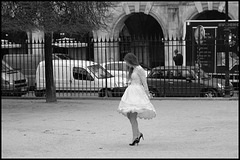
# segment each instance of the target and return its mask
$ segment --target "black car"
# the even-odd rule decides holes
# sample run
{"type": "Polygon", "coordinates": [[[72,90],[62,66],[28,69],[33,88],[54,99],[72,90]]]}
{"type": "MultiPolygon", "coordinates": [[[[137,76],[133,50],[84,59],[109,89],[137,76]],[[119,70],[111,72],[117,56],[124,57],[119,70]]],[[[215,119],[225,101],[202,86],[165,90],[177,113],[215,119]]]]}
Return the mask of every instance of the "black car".
{"type": "MultiPolygon", "coordinates": [[[[155,97],[160,97],[164,96],[169,97],[221,97],[225,95],[225,80],[217,78],[212,78],[201,69],[199,69],[193,66],[160,66],[152,69],[150,73],[148,74],[147,79],[149,90],[155,97]]],[[[127,87],[117,87],[113,88],[110,95],[117,97],[122,96],[126,88],[127,87]]],[[[233,87],[231,82],[229,88],[231,97],[233,94],[233,87]]]]}

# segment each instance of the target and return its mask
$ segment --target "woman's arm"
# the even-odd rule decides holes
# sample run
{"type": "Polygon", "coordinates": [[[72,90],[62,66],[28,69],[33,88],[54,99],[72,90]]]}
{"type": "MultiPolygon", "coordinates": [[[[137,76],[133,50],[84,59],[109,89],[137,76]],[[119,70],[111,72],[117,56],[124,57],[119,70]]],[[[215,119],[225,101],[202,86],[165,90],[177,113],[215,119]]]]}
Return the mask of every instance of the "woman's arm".
{"type": "Polygon", "coordinates": [[[138,72],[137,72],[140,78],[145,91],[148,96],[149,96],[149,88],[148,88],[146,75],[144,69],[141,67],[139,67],[138,70],[138,72]]]}

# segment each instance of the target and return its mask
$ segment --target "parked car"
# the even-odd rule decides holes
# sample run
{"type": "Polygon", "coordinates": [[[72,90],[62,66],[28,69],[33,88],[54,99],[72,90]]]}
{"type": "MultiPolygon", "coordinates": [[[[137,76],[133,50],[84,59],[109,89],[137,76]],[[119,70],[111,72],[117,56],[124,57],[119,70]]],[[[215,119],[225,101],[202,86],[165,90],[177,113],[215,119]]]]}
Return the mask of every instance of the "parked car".
{"type": "MultiPolygon", "coordinates": [[[[7,54],[3,56],[3,60],[10,65],[13,69],[21,71],[24,75],[25,76],[27,77],[28,81],[29,90],[33,91],[35,89],[36,70],[39,63],[40,62],[44,60],[45,60],[45,58],[44,54],[7,54]]],[[[52,59],[55,60],[60,60],[62,59],[53,54],[52,55],[52,59]]]]}
{"type": "Polygon", "coordinates": [[[116,79],[120,80],[126,78],[127,78],[128,74],[126,63],[123,61],[109,61],[111,62],[106,62],[101,64],[106,70],[107,68],[107,71],[111,73],[115,78],[116,79]]]}
{"type": "MultiPolygon", "coordinates": [[[[181,66],[183,67],[175,66],[161,66],[152,69],[147,78],[148,85],[149,89],[153,96],[165,96],[170,97],[168,96],[183,97],[220,97],[225,95],[225,79],[212,78],[209,76],[202,70],[192,66],[181,66]]],[[[115,87],[112,94],[114,96],[122,96],[126,88],[127,87],[115,87]]],[[[233,87],[230,82],[230,95],[233,96],[233,87]]]]}
{"type": "Polygon", "coordinates": [[[27,93],[28,91],[27,78],[19,71],[14,69],[4,61],[2,59],[2,71],[1,88],[1,95],[6,95],[21,96],[27,93]]]}
{"type": "MultiPolygon", "coordinates": [[[[126,79],[123,79],[123,81],[117,81],[111,73],[110,73],[99,64],[92,61],[78,60],[65,60],[63,61],[53,60],[53,64],[54,82],[56,87],[56,91],[94,91],[99,92],[99,97],[104,96],[105,91],[111,91],[115,87],[123,87],[127,85],[126,79]]],[[[38,66],[36,73],[36,85],[35,96],[39,97],[40,96],[44,96],[46,88],[45,71],[45,61],[41,61],[38,66]]]]}

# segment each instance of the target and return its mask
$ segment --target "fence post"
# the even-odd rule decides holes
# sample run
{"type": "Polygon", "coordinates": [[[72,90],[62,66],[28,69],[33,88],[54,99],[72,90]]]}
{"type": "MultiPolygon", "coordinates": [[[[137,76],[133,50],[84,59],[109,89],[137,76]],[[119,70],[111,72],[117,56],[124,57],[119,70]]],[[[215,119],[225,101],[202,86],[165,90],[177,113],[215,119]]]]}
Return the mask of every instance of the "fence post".
{"type": "Polygon", "coordinates": [[[201,74],[200,76],[201,64],[201,51],[200,53],[202,42],[203,44],[203,40],[205,37],[205,31],[202,25],[198,25],[195,31],[195,39],[197,43],[197,62],[196,60],[198,75],[198,86],[200,89],[200,80],[201,78],[200,79],[201,74]]]}
{"type": "Polygon", "coordinates": [[[226,20],[225,18],[225,29],[224,27],[225,35],[226,36],[225,39],[226,39],[225,44],[225,68],[226,66],[225,71],[225,97],[230,97],[229,78],[229,35],[230,29],[228,27],[228,1],[225,1],[225,7],[226,11],[225,16],[226,20]]]}

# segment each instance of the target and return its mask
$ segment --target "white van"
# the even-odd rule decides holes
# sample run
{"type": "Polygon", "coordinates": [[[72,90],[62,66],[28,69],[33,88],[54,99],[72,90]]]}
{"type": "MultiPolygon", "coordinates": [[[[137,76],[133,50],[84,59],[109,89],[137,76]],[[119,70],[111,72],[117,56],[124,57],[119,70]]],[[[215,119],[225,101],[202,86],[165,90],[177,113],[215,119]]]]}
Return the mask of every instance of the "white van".
{"type": "MultiPolygon", "coordinates": [[[[53,66],[54,82],[56,87],[56,91],[93,91],[104,92],[105,89],[110,90],[115,87],[123,87],[127,85],[127,80],[123,78],[123,81],[117,81],[116,78],[100,65],[92,61],[80,60],[64,60],[66,61],[53,60],[53,66]]],[[[36,87],[35,94],[37,97],[44,96],[46,88],[45,73],[45,61],[39,62],[36,72],[36,87]]],[[[99,96],[103,96],[101,93],[99,96]]]]}

